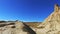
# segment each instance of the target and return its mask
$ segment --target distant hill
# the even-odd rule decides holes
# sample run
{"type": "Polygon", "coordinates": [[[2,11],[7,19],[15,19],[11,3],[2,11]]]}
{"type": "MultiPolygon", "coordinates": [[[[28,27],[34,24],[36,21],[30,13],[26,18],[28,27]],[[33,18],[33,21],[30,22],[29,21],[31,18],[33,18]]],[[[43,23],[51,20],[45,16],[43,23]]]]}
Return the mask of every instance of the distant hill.
{"type": "Polygon", "coordinates": [[[31,27],[38,28],[36,27],[42,23],[43,22],[23,22],[25,23],[29,26],[31,27]]]}

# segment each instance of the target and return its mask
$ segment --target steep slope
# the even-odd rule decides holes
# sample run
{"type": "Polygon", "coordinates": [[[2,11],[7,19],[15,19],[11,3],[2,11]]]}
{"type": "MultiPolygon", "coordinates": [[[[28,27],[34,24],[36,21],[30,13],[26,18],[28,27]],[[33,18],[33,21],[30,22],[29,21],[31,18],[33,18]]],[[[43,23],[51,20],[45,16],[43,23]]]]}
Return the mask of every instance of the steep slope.
{"type": "Polygon", "coordinates": [[[43,23],[36,27],[39,27],[39,29],[37,29],[37,33],[40,34],[60,34],[60,8],[56,3],[54,10],[53,14],[52,12],[51,15],[47,17],[43,23]]]}

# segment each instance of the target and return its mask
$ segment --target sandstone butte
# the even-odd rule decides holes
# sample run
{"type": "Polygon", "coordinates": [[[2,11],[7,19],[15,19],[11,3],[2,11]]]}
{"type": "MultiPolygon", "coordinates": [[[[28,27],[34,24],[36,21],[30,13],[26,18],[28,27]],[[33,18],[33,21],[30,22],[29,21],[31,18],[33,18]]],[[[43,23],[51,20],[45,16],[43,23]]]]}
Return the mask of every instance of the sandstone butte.
{"type": "Polygon", "coordinates": [[[17,20],[15,21],[0,21],[0,34],[60,34],[60,8],[57,3],[56,5],[55,3],[54,10],[42,23],[38,22],[22,22],[17,20]]]}

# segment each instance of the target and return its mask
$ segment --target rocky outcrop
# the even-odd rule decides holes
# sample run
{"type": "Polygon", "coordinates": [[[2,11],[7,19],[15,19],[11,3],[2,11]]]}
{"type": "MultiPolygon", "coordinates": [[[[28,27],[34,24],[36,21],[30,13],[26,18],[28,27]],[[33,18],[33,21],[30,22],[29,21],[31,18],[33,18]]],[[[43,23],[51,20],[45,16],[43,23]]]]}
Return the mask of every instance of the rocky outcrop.
{"type": "Polygon", "coordinates": [[[15,21],[11,22],[13,21],[8,21],[7,23],[7,20],[5,24],[5,22],[0,23],[0,34],[36,34],[35,31],[34,31],[29,27],[31,26],[25,25],[27,24],[19,21],[15,21]]]}
{"type": "Polygon", "coordinates": [[[37,29],[36,33],[39,34],[60,34],[60,8],[56,3],[54,10],[53,14],[52,12],[51,15],[47,17],[43,23],[36,27],[39,27],[39,29],[37,29]]]}

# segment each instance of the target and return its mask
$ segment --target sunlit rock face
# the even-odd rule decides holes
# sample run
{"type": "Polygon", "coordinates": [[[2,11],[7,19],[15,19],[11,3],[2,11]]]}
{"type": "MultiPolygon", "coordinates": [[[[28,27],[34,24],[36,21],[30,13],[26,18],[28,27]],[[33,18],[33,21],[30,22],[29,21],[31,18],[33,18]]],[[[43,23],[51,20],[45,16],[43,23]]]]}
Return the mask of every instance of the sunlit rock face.
{"type": "Polygon", "coordinates": [[[27,25],[27,24],[20,21],[5,21],[7,22],[3,21],[0,21],[1,22],[0,25],[0,34],[36,34],[34,30],[32,29],[31,28],[31,27],[27,25]]]}
{"type": "Polygon", "coordinates": [[[27,34],[27,32],[23,31],[24,24],[21,22],[17,21],[15,24],[16,28],[15,29],[15,34],[27,34]]]}
{"type": "Polygon", "coordinates": [[[39,27],[39,29],[37,29],[36,33],[39,34],[60,34],[60,8],[56,3],[54,10],[53,14],[52,12],[51,15],[47,17],[43,23],[36,27],[39,27]]]}
{"type": "Polygon", "coordinates": [[[24,26],[22,22],[17,21],[13,23],[12,22],[10,23],[0,23],[0,27],[1,25],[0,30],[0,34],[27,34],[29,32],[23,31],[23,28],[24,26]]]}

